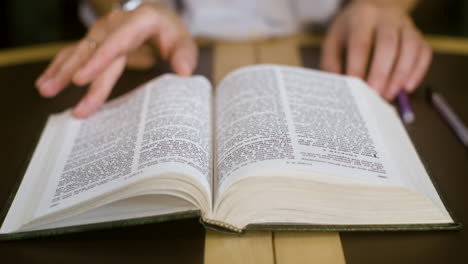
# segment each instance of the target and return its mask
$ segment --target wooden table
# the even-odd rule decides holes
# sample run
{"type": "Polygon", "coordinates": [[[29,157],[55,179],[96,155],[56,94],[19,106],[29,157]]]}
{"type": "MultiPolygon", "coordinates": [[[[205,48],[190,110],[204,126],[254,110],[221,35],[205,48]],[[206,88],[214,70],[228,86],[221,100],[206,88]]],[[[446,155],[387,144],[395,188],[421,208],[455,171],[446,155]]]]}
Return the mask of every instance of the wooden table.
{"type": "MultiPolygon", "coordinates": [[[[252,232],[242,236],[225,234],[208,230],[203,242],[204,230],[194,221],[179,221],[151,227],[151,234],[147,233],[148,227],[101,231],[30,241],[0,243],[0,259],[9,258],[26,262],[49,259],[51,263],[66,260],[71,263],[86,260],[123,262],[128,261],[149,261],[159,260],[163,262],[200,263],[203,256],[205,263],[338,263],[355,263],[456,263],[462,259],[467,259],[468,237],[466,230],[455,232],[395,232],[389,233],[367,232],[346,233],[328,232],[252,232]]],[[[422,89],[411,97],[417,118],[416,123],[407,128],[416,146],[428,163],[450,206],[461,221],[468,220],[468,199],[464,194],[464,187],[468,186],[468,157],[467,153],[438,115],[423,99],[422,89]]],[[[200,44],[211,61],[212,81],[217,82],[227,73],[239,67],[256,63],[277,63],[293,65],[312,64],[316,58],[310,57],[320,42],[320,37],[298,36],[250,43],[215,43],[202,40],[200,44]]],[[[442,91],[468,124],[468,89],[461,78],[449,76],[463,76],[463,71],[468,71],[468,56],[457,61],[460,55],[468,55],[468,40],[433,36],[428,39],[435,51],[453,55],[437,55],[430,74],[426,79],[426,83],[439,86],[451,85],[442,91]]],[[[22,64],[40,63],[51,58],[65,43],[54,44],[0,51],[0,65],[4,69],[20,69],[22,64]]],[[[21,170],[16,167],[8,166],[6,187],[0,189],[0,201],[4,201],[7,189],[11,188],[12,177],[21,170]]],[[[35,142],[31,139],[25,139],[26,133],[0,135],[15,135],[14,141],[25,141],[23,149],[35,142]]],[[[3,89],[20,89],[14,80],[7,86],[3,89]]],[[[11,157],[2,152],[2,163],[7,163],[11,157]]],[[[19,113],[12,111],[6,118],[18,118],[19,113]]],[[[46,106],[45,100],[37,98],[33,101],[46,106]]],[[[142,79],[155,74],[142,72],[142,79]]],[[[25,122],[29,118],[23,115],[19,118],[25,122]]],[[[3,112],[5,117],[10,110],[6,107],[3,112]]],[[[37,121],[32,127],[37,126],[41,121],[37,121]]],[[[31,82],[35,76],[28,76],[31,82]]],[[[7,72],[0,69],[0,74],[7,72]]],[[[36,66],[34,73],[38,74],[36,66]]]]}

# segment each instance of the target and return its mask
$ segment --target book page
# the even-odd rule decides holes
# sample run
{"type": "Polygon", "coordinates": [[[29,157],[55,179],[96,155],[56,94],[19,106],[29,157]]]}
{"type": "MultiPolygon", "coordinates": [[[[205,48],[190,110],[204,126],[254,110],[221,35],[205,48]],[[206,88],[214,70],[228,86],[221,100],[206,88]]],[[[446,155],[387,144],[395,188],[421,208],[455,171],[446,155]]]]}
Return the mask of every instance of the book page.
{"type": "Polygon", "coordinates": [[[380,116],[386,116],[386,118],[377,120],[378,126],[384,137],[386,145],[391,153],[394,161],[399,165],[397,168],[400,175],[404,175],[401,179],[405,186],[419,193],[423,194],[433,202],[433,204],[439,207],[440,211],[450,218],[450,216],[433,184],[424,164],[419,156],[417,151],[413,145],[412,141],[405,129],[404,125],[401,121],[398,111],[394,108],[375,98],[380,95],[368,93],[369,99],[372,104],[372,109],[380,116]]]}
{"type": "Polygon", "coordinates": [[[216,188],[220,191],[220,186],[224,185],[226,181],[230,181],[237,177],[233,173],[246,166],[268,160],[294,161],[293,147],[284,110],[284,103],[278,93],[279,89],[274,68],[249,68],[249,71],[236,72],[237,74],[230,75],[221,82],[217,89],[216,102],[216,188]]]}
{"type": "Polygon", "coordinates": [[[205,78],[201,77],[186,78],[167,75],[147,83],[144,87],[104,105],[99,111],[86,120],[70,119],[66,135],[68,144],[63,147],[55,164],[53,176],[49,182],[44,196],[36,213],[36,218],[77,204],[124,187],[143,178],[165,173],[181,175],[185,175],[188,181],[203,187],[202,192],[209,196],[211,189],[211,86],[205,78]]]}
{"type": "Polygon", "coordinates": [[[283,85],[287,102],[292,133],[296,139],[295,149],[298,155],[296,164],[322,167],[322,172],[331,169],[333,174],[348,175],[360,175],[359,179],[372,180],[386,179],[400,182],[396,176],[389,178],[394,169],[394,165],[388,160],[388,152],[383,143],[384,142],[371,109],[368,104],[366,94],[370,89],[359,80],[354,78],[297,68],[285,67],[278,69],[283,85]]]}
{"type": "Polygon", "coordinates": [[[400,179],[392,173],[394,165],[387,159],[387,152],[379,135],[375,121],[364,101],[359,101],[357,89],[363,89],[348,83],[348,79],[341,76],[293,67],[280,66],[254,66],[239,70],[226,77],[218,88],[216,102],[217,111],[216,122],[217,157],[216,162],[216,186],[218,195],[233,182],[247,175],[255,175],[297,171],[308,171],[332,176],[336,179],[362,181],[379,184],[400,184],[400,179]]]}
{"type": "Polygon", "coordinates": [[[137,171],[159,164],[170,163],[182,163],[194,169],[202,178],[200,179],[206,187],[211,188],[212,172],[212,113],[211,86],[206,78],[199,76],[191,78],[171,77],[160,79],[156,85],[150,89],[148,99],[149,100],[142,135],[140,154],[138,160],[137,171]]]}

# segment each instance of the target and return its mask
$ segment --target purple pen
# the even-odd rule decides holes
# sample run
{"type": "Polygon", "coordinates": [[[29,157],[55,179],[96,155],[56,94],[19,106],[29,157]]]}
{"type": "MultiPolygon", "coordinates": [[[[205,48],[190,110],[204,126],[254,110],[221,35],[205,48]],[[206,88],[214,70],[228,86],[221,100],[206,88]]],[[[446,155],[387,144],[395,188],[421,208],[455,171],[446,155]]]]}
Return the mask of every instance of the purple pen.
{"type": "Polygon", "coordinates": [[[468,128],[441,95],[429,89],[428,91],[428,95],[431,102],[434,107],[440,114],[463,144],[464,146],[468,148],[468,128]]]}
{"type": "Polygon", "coordinates": [[[407,94],[403,91],[400,91],[397,96],[397,101],[399,108],[401,116],[405,124],[409,124],[413,122],[415,118],[415,116],[410,104],[407,94]]]}

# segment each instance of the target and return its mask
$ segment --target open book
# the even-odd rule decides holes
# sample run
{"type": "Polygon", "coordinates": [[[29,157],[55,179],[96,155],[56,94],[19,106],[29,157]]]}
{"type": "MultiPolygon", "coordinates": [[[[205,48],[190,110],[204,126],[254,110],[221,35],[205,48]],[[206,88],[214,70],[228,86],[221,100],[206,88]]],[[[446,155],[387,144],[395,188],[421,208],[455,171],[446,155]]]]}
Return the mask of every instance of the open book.
{"type": "Polygon", "coordinates": [[[25,237],[33,233],[51,234],[92,228],[98,222],[112,225],[151,222],[199,215],[203,224],[240,233],[246,229],[379,230],[455,229],[459,227],[445,208],[394,109],[359,79],[294,67],[271,65],[261,65],[242,68],[230,74],[213,90],[208,80],[202,76],[182,77],[168,74],[152,80],[126,95],[109,102],[90,118],[83,120],[72,119],[70,111],[50,116],[22,181],[0,229],[0,235],[25,237]]]}

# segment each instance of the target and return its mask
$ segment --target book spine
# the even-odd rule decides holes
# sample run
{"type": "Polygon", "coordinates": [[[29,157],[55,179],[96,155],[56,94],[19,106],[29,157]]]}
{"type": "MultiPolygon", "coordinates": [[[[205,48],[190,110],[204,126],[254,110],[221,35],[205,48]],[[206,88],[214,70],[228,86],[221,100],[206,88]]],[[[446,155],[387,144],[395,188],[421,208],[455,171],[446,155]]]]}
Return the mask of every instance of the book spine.
{"type": "Polygon", "coordinates": [[[217,220],[211,219],[201,218],[201,223],[206,227],[222,231],[233,233],[243,233],[243,229],[235,226],[228,223],[217,220]]]}

